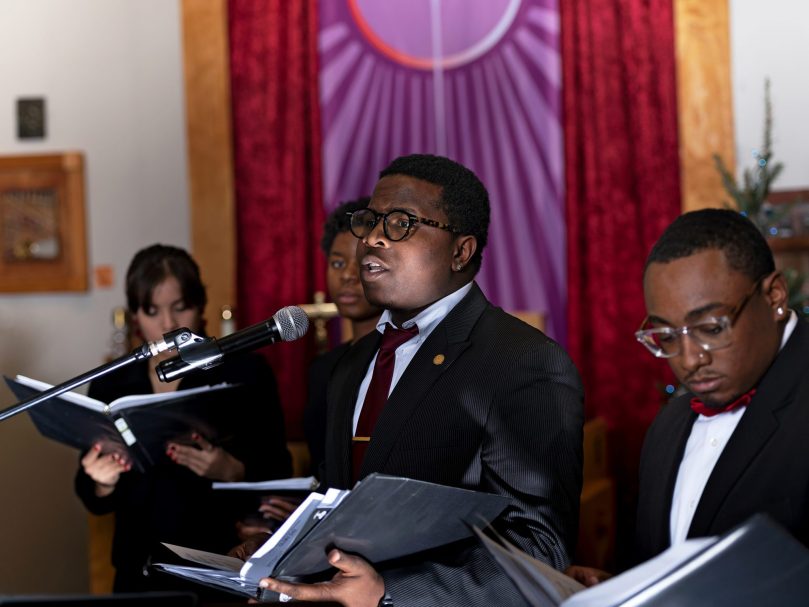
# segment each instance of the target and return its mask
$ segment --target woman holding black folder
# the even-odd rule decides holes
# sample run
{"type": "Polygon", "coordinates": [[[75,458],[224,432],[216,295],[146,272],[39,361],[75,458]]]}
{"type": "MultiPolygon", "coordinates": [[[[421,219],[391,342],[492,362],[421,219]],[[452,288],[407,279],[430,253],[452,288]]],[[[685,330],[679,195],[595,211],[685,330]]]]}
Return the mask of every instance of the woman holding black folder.
{"type": "MultiPolygon", "coordinates": [[[[116,455],[103,453],[98,445],[83,455],[75,481],[76,491],[88,510],[96,514],[115,513],[115,531],[111,558],[116,570],[114,592],[131,592],[175,588],[177,583],[165,576],[149,575],[148,566],[155,559],[163,560],[165,553],[160,541],[223,553],[236,544],[235,522],[251,507],[230,494],[213,492],[211,481],[255,481],[290,476],[291,460],[285,444],[284,424],[274,374],[261,356],[247,354],[229,357],[215,369],[201,371],[169,384],[159,382],[154,369],[165,355],[122,368],[91,383],[88,396],[107,402],[125,395],[169,391],[222,383],[238,384],[239,402],[221,402],[239,422],[233,436],[224,445],[215,445],[195,432],[188,441],[168,443],[165,459],[142,473],[132,469],[131,463],[116,455]]],[[[196,333],[204,332],[203,312],[207,298],[197,265],[186,251],[172,246],[153,245],[136,253],[125,278],[128,307],[140,336],[147,341],[159,340],[164,333],[184,326],[196,333]]]]}

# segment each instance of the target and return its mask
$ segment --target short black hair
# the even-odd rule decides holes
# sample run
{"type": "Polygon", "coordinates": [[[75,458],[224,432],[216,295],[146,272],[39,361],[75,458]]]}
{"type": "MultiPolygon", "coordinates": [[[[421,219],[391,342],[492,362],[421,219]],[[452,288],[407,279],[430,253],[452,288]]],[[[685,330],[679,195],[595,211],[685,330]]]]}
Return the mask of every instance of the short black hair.
{"type": "Polygon", "coordinates": [[[345,202],[341,204],[330,213],[325,222],[323,234],[320,245],[324,253],[328,256],[335,238],[338,234],[350,231],[350,221],[347,213],[368,207],[370,197],[362,197],[355,200],[345,202]]]}
{"type": "Polygon", "coordinates": [[[717,249],[722,251],[729,266],[733,269],[746,275],[754,281],[774,271],[775,267],[772,252],[760,230],[745,216],[735,210],[710,208],[694,211],[682,214],[667,228],[652,248],[644,268],[644,275],[651,263],[667,263],[709,249],[717,249]]]}
{"type": "Polygon", "coordinates": [[[490,215],[490,208],[488,192],[483,184],[473,171],[446,157],[423,154],[415,154],[394,159],[380,174],[380,178],[390,175],[403,175],[419,179],[439,186],[443,189],[438,206],[446,215],[449,223],[457,228],[462,234],[475,236],[477,242],[477,249],[471,261],[476,270],[480,268],[483,250],[487,244],[490,215]]]}
{"type": "Polygon", "coordinates": [[[126,294],[129,311],[134,314],[140,309],[147,310],[152,306],[153,290],[171,275],[178,280],[185,306],[196,308],[203,313],[207,300],[206,288],[202,282],[198,265],[184,249],[168,245],[154,244],[137,252],[130,263],[126,277],[126,294]]]}

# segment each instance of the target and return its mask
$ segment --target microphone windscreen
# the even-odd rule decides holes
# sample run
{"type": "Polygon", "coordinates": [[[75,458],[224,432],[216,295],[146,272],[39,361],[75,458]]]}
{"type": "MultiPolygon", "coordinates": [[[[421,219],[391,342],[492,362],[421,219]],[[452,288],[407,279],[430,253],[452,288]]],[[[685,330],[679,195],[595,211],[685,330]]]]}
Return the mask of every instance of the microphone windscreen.
{"type": "Polygon", "coordinates": [[[309,324],[309,319],[305,312],[300,307],[294,306],[288,306],[279,310],[273,317],[277,324],[283,341],[292,341],[301,338],[306,334],[309,324]]]}

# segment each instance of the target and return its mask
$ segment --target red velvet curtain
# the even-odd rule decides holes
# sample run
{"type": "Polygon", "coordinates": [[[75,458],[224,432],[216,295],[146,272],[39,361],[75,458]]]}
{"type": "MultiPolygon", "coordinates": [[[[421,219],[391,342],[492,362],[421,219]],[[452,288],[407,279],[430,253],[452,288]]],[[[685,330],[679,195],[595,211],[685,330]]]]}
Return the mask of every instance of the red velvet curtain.
{"type": "MultiPolygon", "coordinates": [[[[245,326],[268,318],[284,306],[311,302],[314,290],[325,290],[325,262],[318,248],[324,217],[322,199],[320,121],[317,84],[317,29],[315,0],[230,0],[229,5],[234,152],[237,210],[239,325],[245,326]]],[[[301,416],[305,400],[306,369],[313,352],[312,339],[308,337],[295,342],[274,345],[264,350],[278,378],[289,438],[300,438],[302,434],[301,416]]]]}
{"type": "MultiPolygon", "coordinates": [[[[639,449],[645,430],[665,398],[662,389],[670,378],[665,363],[654,359],[632,336],[645,316],[642,288],[642,267],[650,248],[667,224],[680,213],[673,7],[671,0],[562,0],[561,7],[568,246],[569,350],[584,378],[588,416],[604,416],[609,426],[612,462],[621,498],[633,499],[639,449]]],[[[619,513],[633,509],[619,500],[619,513]]]]}

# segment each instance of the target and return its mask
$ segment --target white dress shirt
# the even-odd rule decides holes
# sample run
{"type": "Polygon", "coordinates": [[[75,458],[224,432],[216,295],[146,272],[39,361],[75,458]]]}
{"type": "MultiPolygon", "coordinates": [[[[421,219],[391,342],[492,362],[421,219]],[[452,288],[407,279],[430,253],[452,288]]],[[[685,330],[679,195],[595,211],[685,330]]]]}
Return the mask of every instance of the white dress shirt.
{"type": "MultiPolygon", "coordinates": [[[[401,328],[405,329],[418,325],[419,332],[416,336],[398,347],[395,352],[395,358],[394,369],[388,394],[390,394],[421,346],[435,328],[460,301],[470,292],[473,283],[471,281],[459,289],[434,303],[413,318],[403,323],[401,328]]],[[[375,355],[360,386],[353,417],[353,433],[355,434],[361,411],[372,377],[376,359],[375,355]]],[[[391,313],[386,309],[380,317],[376,327],[380,333],[384,333],[387,323],[395,326],[391,319],[391,313]]]]}
{"type": "MultiPolygon", "coordinates": [[[[735,409],[709,417],[699,415],[693,425],[678,472],[674,490],[670,515],[670,532],[672,545],[685,540],[695,512],[709,477],[727,443],[748,407],[739,407],[735,409]]],[[[798,322],[797,315],[794,311],[790,311],[790,317],[785,328],[780,347],[783,348],[798,322]]]]}

